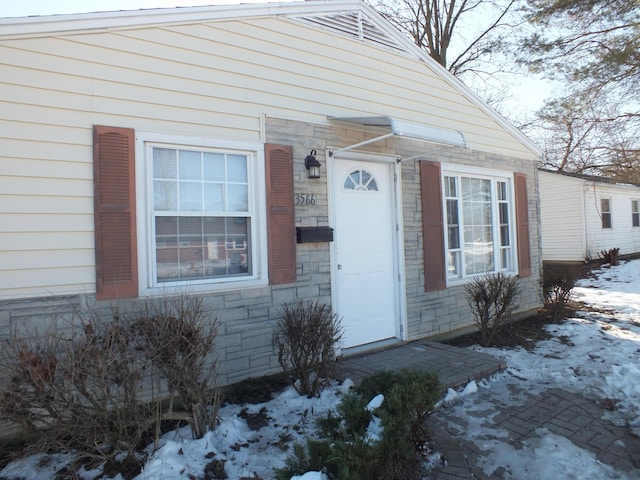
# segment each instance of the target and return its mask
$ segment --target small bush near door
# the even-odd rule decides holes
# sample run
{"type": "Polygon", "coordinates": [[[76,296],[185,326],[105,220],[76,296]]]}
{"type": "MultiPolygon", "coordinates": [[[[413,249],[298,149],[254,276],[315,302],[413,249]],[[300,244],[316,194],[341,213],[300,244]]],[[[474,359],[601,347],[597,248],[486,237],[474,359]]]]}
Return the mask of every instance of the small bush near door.
{"type": "Polygon", "coordinates": [[[481,345],[486,346],[491,344],[498,330],[510,317],[517,309],[516,299],[519,292],[518,277],[497,273],[474,277],[465,287],[468,302],[477,325],[481,333],[481,345]]]}
{"type": "Polygon", "coordinates": [[[324,471],[329,479],[352,480],[415,480],[423,478],[422,465],[424,447],[428,439],[427,420],[435,404],[441,396],[442,388],[436,375],[429,372],[413,370],[405,370],[398,372],[380,372],[364,380],[360,386],[343,398],[335,413],[331,413],[318,421],[318,438],[308,439],[306,449],[297,444],[285,467],[276,471],[276,479],[285,480],[308,471],[324,471]]]}
{"type": "Polygon", "coordinates": [[[342,336],[342,329],[338,316],[326,305],[310,301],[299,301],[292,304],[284,304],[281,310],[282,316],[273,335],[273,343],[278,357],[278,361],[284,372],[291,378],[294,388],[301,394],[311,398],[319,395],[323,387],[330,381],[337,354],[338,343],[342,336]]]}

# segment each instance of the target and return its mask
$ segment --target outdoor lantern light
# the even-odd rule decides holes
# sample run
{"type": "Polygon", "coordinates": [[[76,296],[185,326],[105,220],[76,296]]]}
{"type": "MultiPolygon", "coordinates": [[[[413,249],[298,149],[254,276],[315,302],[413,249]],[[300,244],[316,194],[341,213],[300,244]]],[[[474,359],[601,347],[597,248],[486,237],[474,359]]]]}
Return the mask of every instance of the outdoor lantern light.
{"type": "Polygon", "coordinates": [[[320,166],[321,166],[320,162],[316,159],[315,154],[316,156],[316,150],[311,150],[310,154],[305,158],[305,166],[307,170],[308,168],[309,174],[309,178],[316,178],[314,179],[320,178],[320,166]]]}

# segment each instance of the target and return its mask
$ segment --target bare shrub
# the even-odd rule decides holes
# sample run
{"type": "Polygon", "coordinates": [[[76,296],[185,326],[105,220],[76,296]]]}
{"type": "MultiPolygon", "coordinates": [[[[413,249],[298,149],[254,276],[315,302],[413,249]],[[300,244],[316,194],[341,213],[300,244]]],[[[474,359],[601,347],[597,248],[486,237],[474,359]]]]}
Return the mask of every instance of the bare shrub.
{"type": "Polygon", "coordinates": [[[214,428],[219,403],[216,385],[217,363],[213,357],[218,326],[217,321],[210,321],[200,298],[183,296],[175,299],[164,298],[141,315],[100,314],[93,312],[80,319],[79,325],[62,330],[20,332],[4,343],[0,363],[0,418],[22,427],[25,432],[39,434],[48,447],[75,453],[78,460],[89,458],[124,466],[137,464],[139,468],[145,459],[142,448],[158,437],[162,420],[184,420],[191,425],[194,436],[201,437],[208,430],[214,428]],[[167,412],[162,401],[167,392],[174,397],[179,397],[188,413],[174,411],[172,401],[167,412]]]}
{"type": "Polygon", "coordinates": [[[220,401],[217,385],[218,361],[213,356],[219,324],[204,307],[200,297],[182,295],[172,299],[162,299],[159,305],[148,305],[147,315],[134,323],[137,338],[147,357],[166,383],[170,395],[169,412],[164,414],[164,418],[182,418],[190,424],[194,438],[202,438],[206,432],[214,429],[220,401]],[[173,402],[174,397],[179,397],[187,413],[186,417],[175,412],[173,402]]]}
{"type": "Polygon", "coordinates": [[[620,248],[613,248],[608,250],[602,250],[597,254],[601,260],[603,264],[608,263],[612,266],[618,265],[619,261],[619,254],[620,248]]]}
{"type": "Polygon", "coordinates": [[[556,264],[551,263],[545,263],[543,267],[542,287],[543,298],[546,309],[555,321],[562,316],[570,303],[577,280],[583,276],[586,267],[582,265],[556,264]]]}
{"type": "Polygon", "coordinates": [[[0,373],[3,384],[0,416],[21,426],[30,432],[44,433],[48,444],[69,451],[78,451],[80,456],[109,460],[122,453],[132,460],[153,419],[153,406],[140,400],[145,360],[141,353],[133,348],[133,338],[129,326],[118,315],[106,322],[92,314],[73,332],[34,332],[28,337],[14,338],[4,344],[4,354],[0,363],[0,373]]]}
{"type": "Polygon", "coordinates": [[[284,372],[290,376],[297,391],[309,397],[318,396],[330,379],[336,358],[337,346],[342,336],[342,330],[338,316],[326,305],[315,302],[307,302],[299,301],[292,304],[284,304],[281,310],[282,317],[273,336],[273,343],[278,355],[278,361],[284,372]]]}
{"type": "Polygon", "coordinates": [[[481,345],[486,346],[491,344],[500,326],[504,324],[517,309],[516,298],[519,291],[518,278],[500,273],[494,273],[473,278],[465,287],[468,302],[478,327],[481,333],[481,345]]]}

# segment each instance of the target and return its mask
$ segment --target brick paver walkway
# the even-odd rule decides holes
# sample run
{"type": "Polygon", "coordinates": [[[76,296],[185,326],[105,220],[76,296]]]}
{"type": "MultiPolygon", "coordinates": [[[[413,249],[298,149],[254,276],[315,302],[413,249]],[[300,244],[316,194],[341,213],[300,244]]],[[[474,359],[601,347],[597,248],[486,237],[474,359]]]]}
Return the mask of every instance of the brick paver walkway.
{"type": "MultiPolygon", "coordinates": [[[[598,460],[633,478],[640,478],[640,438],[633,435],[628,427],[615,425],[603,418],[605,411],[596,399],[589,399],[579,394],[552,388],[536,393],[529,393],[524,386],[514,382],[508,385],[507,401],[494,398],[495,393],[490,389],[481,390],[473,396],[477,402],[489,405],[488,410],[473,413],[488,437],[484,438],[470,438],[468,427],[455,412],[455,408],[443,408],[433,414],[430,420],[436,450],[443,456],[443,464],[434,475],[436,480],[457,480],[466,479],[497,480],[514,479],[506,465],[492,469],[487,466],[486,457],[489,453],[486,446],[501,441],[518,450],[540,436],[540,429],[564,437],[580,448],[593,452],[598,460]],[[516,405],[512,398],[520,398],[520,402],[516,405]]],[[[404,368],[420,368],[436,372],[445,387],[455,387],[488,377],[506,368],[504,361],[487,354],[424,340],[395,346],[371,353],[344,358],[338,362],[338,378],[350,378],[356,382],[380,370],[392,370],[404,368]]]]}
{"type": "Polygon", "coordinates": [[[356,384],[363,378],[381,370],[398,370],[404,368],[417,368],[431,371],[437,374],[441,383],[447,387],[456,387],[467,383],[472,380],[477,380],[488,377],[506,367],[505,361],[491,355],[427,340],[419,340],[414,342],[406,343],[370,353],[345,358],[340,360],[337,367],[337,375],[339,379],[351,378],[356,384]]]}
{"type": "MultiPolygon", "coordinates": [[[[436,480],[454,480],[467,479],[496,480],[513,479],[505,465],[487,473],[483,459],[488,452],[481,447],[485,444],[490,445],[496,432],[507,434],[497,440],[506,443],[517,450],[523,448],[529,441],[540,437],[540,429],[564,437],[577,446],[593,453],[599,461],[633,478],[640,478],[640,438],[633,435],[628,427],[616,425],[602,418],[605,411],[596,400],[586,398],[579,394],[557,389],[549,389],[537,394],[528,394],[522,391],[516,393],[524,396],[525,400],[522,404],[513,406],[495,405],[495,410],[478,412],[478,417],[489,432],[487,437],[468,439],[465,433],[465,426],[461,425],[453,410],[442,409],[431,417],[434,440],[438,452],[442,453],[445,463],[436,474],[436,480]]],[[[488,391],[478,393],[480,401],[485,401],[492,393],[488,391]]],[[[578,473],[581,465],[575,465],[578,473]]]]}

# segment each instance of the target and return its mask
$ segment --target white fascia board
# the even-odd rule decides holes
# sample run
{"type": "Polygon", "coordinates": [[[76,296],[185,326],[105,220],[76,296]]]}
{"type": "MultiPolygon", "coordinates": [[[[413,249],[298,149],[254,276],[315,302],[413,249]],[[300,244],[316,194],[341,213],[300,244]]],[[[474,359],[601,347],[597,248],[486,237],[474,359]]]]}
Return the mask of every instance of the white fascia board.
{"type": "Polygon", "coordinates": [[[331,12],[352,11],[361,9],[364,4],[358,0],[319,0],[250,4],[166,8],[87,13],[7,18],[0,18],[0,39],[4,37],[27,37],[100,30],[115,30],[163,24],[179,24],[253,17],[292,15],[331,12]]]}

